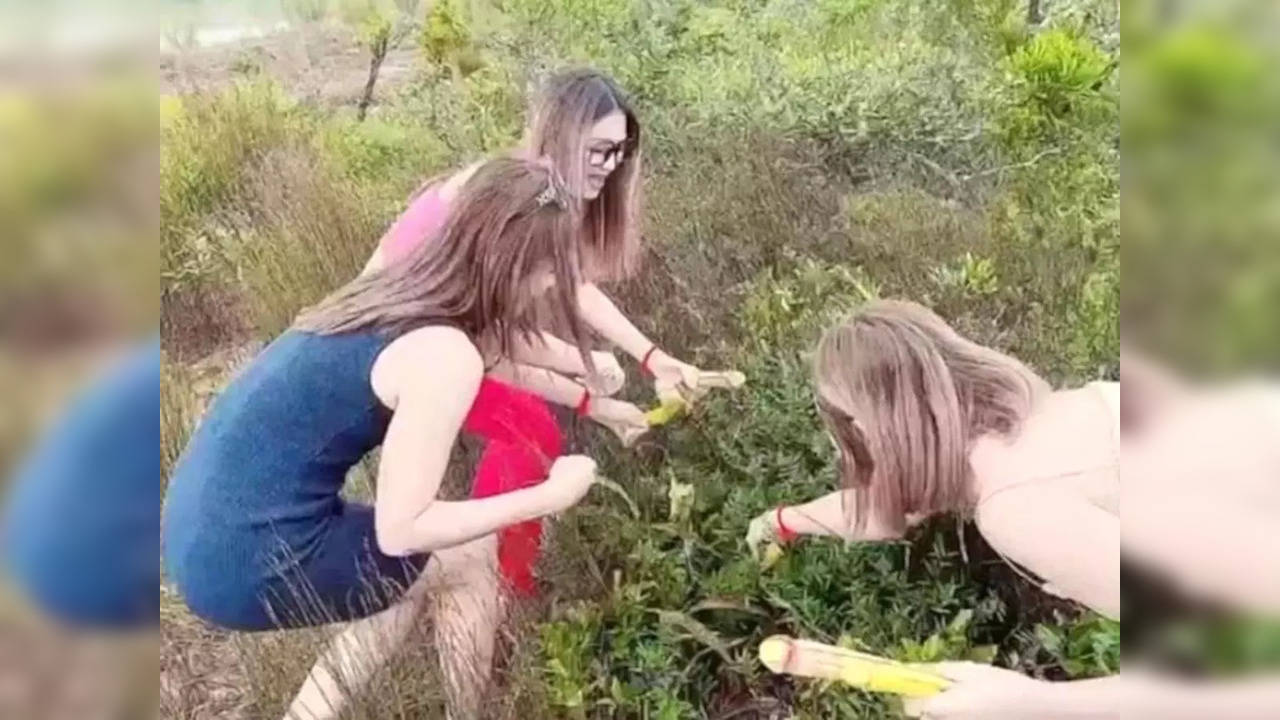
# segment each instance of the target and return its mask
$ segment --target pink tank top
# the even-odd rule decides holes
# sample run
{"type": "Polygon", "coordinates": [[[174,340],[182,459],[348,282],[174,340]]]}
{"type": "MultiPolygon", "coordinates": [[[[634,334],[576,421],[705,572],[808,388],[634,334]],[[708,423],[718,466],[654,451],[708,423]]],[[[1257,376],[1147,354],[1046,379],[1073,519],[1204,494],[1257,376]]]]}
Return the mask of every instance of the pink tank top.
{"type": "Polygon", "coordinates": [[[447,217],[449,206],[441,196],[438,185],[427,189],[418,196],[382,237],[379,244],[384,263],[388,264],[396,262],[404,258],[423,242],[434,235],[444,223],[447,217]]]}

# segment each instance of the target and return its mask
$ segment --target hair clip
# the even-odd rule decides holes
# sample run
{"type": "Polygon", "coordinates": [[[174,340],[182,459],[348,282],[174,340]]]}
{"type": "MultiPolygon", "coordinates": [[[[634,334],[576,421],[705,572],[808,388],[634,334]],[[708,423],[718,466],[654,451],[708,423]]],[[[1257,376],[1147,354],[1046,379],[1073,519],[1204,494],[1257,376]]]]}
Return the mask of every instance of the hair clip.
{"type": "Polygon", "coordinates": [[[553,182],[549,182],[548,186],[536,197],[535,201],[536,205],[540,208],[554,202],[559,206],[556,190],[553,182]]]}
{"type": "Polygon", "coordinates": [[[565,206],[561,189],[563,185],[557,172],[552,167],[548,167],[549,172],[548,177],[548,185],[535,199],[536,207],[541,208],[549,204],[554,203],[557,207],[564,208],[565,206]]]}

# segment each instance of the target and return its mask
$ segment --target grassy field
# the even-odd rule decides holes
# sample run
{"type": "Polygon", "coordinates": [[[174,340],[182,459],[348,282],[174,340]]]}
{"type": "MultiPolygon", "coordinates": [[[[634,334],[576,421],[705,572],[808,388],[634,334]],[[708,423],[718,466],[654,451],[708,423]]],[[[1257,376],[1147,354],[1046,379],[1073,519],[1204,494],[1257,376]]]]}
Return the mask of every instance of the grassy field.
{"type": "MultiPolygon", "coordinates": [[[[610,72],[632,93],[645,123],[646,264],[638,278],[610,290],[639,325],[675,355],[709,367],[739,367],[751,379],[743,392],[710,398],[694,416],[625,451],[598,429],[570,423],[572,445],[593,455],[630,498],[595,493],[554,527],[545,564],[543,600],[521,610],[507,635],[493,715],[524,718],[881,718],[897,712],[880,697],[772,677],[753,659],[756,640],[783,631],[913,660],[977,657],[1053,679],[1105,674],[1119,665],[1119,628],[1027,588],[960,519],[939,519],[900,543],[860,546],[808,541],[766,571],[749,556],[741,539],[750,518],[775,504],[812,497],[835,486],[831,448],[814,411],[805,358],[823,325],[871,296],[906,297],[931,305],[966,334],[1021,357],[1057,385],[1115,376],[1118,368],[1119,237],[1118,16],[1106,0],[1053,1],[1045,24],[1028,27],[1025,2],[1008,0],[668,0],[438,0],[401,45],[412,52],[411,70],[380,87],[367,119],[357,122],[353,101],[318,99],[277,75],[263,52],[228,50],[223,76],[163,100],[161,226],[166,374],[162,411],[165,462],[175,459],[203,404],[238,359],[288,325],[296,311],[354,276],[420,179],[511,146],[520,134],[526,93],[546,71],[586,63],[610,72]],[[669,492],[691,484],[693,504],[672,506],[669,492]]],[[[278,717],[319,650],[320,632],[233,637],[202,626],[165,593],[164,717],[278,717]]],[[[438,717],[431,648],[424,640],[376,679],[352,718],[438,717]]],[[[324,29],[324,53],[355,53],[395,8],[349,2],[329,10],[361,30],[324,29]]],[[[649,394],[635,372],[625,395],[647,403],[649,394]]],[[[295,18],[308,16],[310,3],[288,3],[295,18]]]]}

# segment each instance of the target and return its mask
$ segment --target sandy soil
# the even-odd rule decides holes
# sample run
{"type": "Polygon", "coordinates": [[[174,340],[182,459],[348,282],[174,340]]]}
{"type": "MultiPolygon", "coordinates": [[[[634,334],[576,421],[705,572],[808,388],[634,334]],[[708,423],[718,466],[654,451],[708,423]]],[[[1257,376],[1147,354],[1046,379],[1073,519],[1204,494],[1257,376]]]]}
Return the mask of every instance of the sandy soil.
{"type": "MultiPolygon", "coordinates": [[[[224,87],[239,78],[261,73],[273,77],[300,98],[331,107],[356,104],[368,78],[370,55],[359,43],[349,28],[318,24],[308,27],[286,30],[258,38],[245,38],[208,47],[191,47],[161,52],[159,68],[161,92],[167,94],[202,92],[224,87]]],[[[388,54],[381,67],[374,95],[375,102],[412,77],[418,54],[411,35],[388,54]]]]}

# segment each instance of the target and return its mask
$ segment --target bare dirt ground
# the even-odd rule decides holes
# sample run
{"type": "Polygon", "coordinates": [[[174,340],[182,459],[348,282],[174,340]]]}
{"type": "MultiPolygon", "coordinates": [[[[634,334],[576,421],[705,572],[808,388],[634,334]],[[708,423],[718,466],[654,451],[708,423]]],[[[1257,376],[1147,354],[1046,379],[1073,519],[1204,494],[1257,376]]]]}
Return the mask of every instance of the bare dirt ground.
{"type": "MultiPolygon", "coordinates": [[[[189,47],[161,52],[159,74],[161,93],[168,94],[205,92],[227,86],[239,78],[262,74],[275,79],[296,97],[328,107],[354,106],[368,78],[370,56],[349,28],[324,24],[319,24],[256,38],[248,38],[207,47],[189,47]]],[[[388,53],[380,69],[374,96],[375,103],[412,76],[417,54],[410,36],[388,53]]]]}

